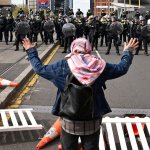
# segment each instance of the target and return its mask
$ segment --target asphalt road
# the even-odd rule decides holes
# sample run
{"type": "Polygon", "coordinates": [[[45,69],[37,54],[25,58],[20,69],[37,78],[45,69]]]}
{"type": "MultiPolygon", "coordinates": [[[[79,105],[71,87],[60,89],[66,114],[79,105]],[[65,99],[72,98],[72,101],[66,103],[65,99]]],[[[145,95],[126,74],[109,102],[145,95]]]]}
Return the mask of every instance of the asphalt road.
{"type": "MultiPolygon", "coordinates": [[[[145,56],[142,50],[139,55],[135,56],[131,67],[126,75],[120,78],[106,82],[107,88],[105,92],[106,98],[111,107],[113,111],[112,113],[107,115],[120,116],[126,113],[146,113],[150,117],[149,107],[150,109],[150,93],[149,95],[150,88],[149,83],[150,85],[150,76],[149,78],[150,70],[150,57],[145,56]]],[[[34,150],[36,145],[39,141],[38,138],[43,136],[57,118],[50,113],[51,108],[54,103],[56,94],[56,89],[54,85],[50,82],[43,78],[39,77],[36,83],[27,94],[23,97],[23,101],[19,108],[33,108],[35,111],[34,115],[38,123],[41,123],[44,127],[44,129],[37,131],[9,132],[0,134],[0,150],[29,150],[34,150]]],[[[107,56],[105,55],[106,47],[99,47],[99,51],[101,55],[107,62],[114,63],[119,63],[121,56],[116,55],[115,51],[113,46],[111,53],[107,56]]],[[[66,55],[61,53],[64,49],[60,48],[49,63],[53,63],[60,59],[61,59],[66,55]]],[[[57,150],[58,143],[60,142],[58,139],[53,142],[44,148],[46,150],[50,149],[57,150]]],[[[24,56],[24,54],[22,51],[17,52],[24,56]]],[[[29,62],[25,60],[25,64],[28,66],[29,62]]]]}

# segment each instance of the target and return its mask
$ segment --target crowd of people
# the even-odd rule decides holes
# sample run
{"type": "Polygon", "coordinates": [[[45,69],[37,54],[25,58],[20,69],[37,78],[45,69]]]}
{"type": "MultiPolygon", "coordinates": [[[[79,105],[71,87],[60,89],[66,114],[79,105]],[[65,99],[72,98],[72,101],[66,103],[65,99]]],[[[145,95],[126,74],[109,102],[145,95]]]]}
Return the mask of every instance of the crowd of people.
{"type": "Polygon", "coordinates": [[[54,43],[54,33],[56,33],[56,38],[59,42],[60,45],[64,47],[63,53],[66,53],[70,51],[70,46],[73,40],[80,37],[84,37],[89,40],[92,46],[92,50],[98,50],[98,42],[100,47],[106,45],[107,49],[105,54],[108,55],[110,52],[112,43],[113,41],[116,51],[117,55],[120,55],[119,48],[123,42],[126,42],[130,40],[130,38],[136,38],[139,42],[139,46],[136,50],[135,54],[138,55],[141,48],[144,47],[144,52],[147,57],[148,55],[148,46],[150,39],[149,29],[150,27],[150,15],[149,11],[146,11],[146,15],[142,15],[139,11],[136,12],[133,19],[129,20],[125,11],[124,11],[121,16],[119,20],[114,11],[109,16],[103,9],[100,16],[93,16],[89,9],[87,13],[85,18],[82,11],[78,9],[75,15],[72,9],[68,10],[67,14],[64,14],[61,8],[56,16],[48,7],[45,14],[43,10],[36,11],[35,13],[31,8],[28,14],[26,14],[21,7],[16,18],[14,18],[11,11],[9,9],[7,15],[4,15],[0,9],[0,43],[4,39],[7,45],[14,39],[14,44],[16,47],[15,51],[19,50],[19,42],[20,44],[26,35],[29,38],[31,42],[37,42],[38,38],[38,34],[40,34],[41,40],[44,44],[54,43]],[[15,33],[15,37],[13,37],[13,32],[15,33]]]}

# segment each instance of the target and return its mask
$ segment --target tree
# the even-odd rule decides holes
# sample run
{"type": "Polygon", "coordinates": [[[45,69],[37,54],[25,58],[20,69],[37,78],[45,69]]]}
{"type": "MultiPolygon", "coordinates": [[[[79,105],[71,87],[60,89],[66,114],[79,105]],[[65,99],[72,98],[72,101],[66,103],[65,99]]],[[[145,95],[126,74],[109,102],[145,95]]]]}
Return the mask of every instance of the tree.
{"type": "Polygon", "coordinates": [[[16,6],[15,6],[13,10],[13,13],[12,13],[15,18],[18,14],[18,12],[20,9],[21,8],[24,10],[25,14],[28,14],[29,12],[27,4],[26,6],[20,5],[16,6]]]}

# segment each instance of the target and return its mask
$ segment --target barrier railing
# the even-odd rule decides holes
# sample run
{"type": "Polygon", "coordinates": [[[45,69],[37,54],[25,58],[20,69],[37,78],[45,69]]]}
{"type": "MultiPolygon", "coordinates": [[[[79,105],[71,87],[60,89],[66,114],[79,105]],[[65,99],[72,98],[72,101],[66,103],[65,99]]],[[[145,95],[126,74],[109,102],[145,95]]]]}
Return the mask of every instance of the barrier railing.
{"type": "Polygon", "coordinates": [[[128,150],[126,139],[129,138],[131,146],[133,150],[139,150],[138,141],[140,140],[141,145],[143,149],[144,150],[150,150],[150,149],[145,132],[146,127],[147,128],[148,136],[150,135],[150,119],[149,117],[141,118],[137,117],[133,118],[126,117],[124,118],[114,117],[116,118],[105,117],[104,119],[103,117],[102,124],[100,137],[99,148],[100,150],[104,150],[108,148],[105,147],[107,146],[106,143],[109,144],[109,149],[112,150],[118,150],[116,146],[116,143],[114,134],[117,134],[115,133],[117,130],[117,133],[121,150],[128,150]],[[136,129],[138,133],[138,137],[134,132],[134,128],[136,128],[136,129]],[[124,130],[125,128],[128,134],[128,136],[127,138],[124,132],[126,131],[124,130]],[[104,135],[104,130],[105,130],[107,137],[107,139],[104,135]],[[113,130],[115,127],[116,125],[116,129],[115,131],[113,130]],[[114,127],[111,126],[113,125],[114,127]]]}
{"type": "Polygon", "coordinates": [[[0,132],[10,131],[14,131],[29,130],[35,130],[44,128],[41,126],[43,125],[37,124],[37,123],[31,111],[34,109],[0,109],[0,122],[1,120],[0,132]]]}

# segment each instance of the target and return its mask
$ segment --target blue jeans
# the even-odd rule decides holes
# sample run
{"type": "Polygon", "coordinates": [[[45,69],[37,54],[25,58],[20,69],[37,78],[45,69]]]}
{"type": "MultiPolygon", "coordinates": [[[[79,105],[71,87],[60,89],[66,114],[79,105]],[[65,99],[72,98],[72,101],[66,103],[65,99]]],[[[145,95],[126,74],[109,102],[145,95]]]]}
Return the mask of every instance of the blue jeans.
{"type": "MultiPolygon", "coordinates": [[[[61,132],[61,139],[62,149],[65,150],[79,150],[78,140],[79,136],[79,135],[76,135],[70,134],[66,132],[62,129],[61,132]]],[[[81,142],[81,143],[83,150],[99,150],[99,140],[100,130],[99,130],[93,134],[89,135],[86,135],[80,136],[81,142]]]]}

